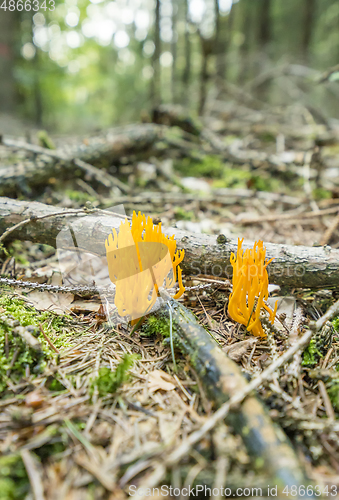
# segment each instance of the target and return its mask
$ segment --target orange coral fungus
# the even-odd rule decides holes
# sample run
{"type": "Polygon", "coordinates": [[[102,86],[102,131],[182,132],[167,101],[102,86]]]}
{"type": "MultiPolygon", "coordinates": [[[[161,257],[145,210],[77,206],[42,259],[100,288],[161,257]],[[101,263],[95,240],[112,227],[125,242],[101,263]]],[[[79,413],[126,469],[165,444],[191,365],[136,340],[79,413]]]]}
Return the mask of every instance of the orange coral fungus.
{"type": "Polygon", "coordinates": [[[229,299],[228,311],[231,318],[239,323],[243,324],[253,335],[263,337],[265,336],[260,320],[260,312],[263,307],[269,314],[271,322],[273,325],[277,308],[277,301],[273,312],[264,302],[268,297],[268,281],[267,266],[273,259],[265,262],[266,250],[262,241],[255,242],[253,249],[248,249],[243,252],[242,247],[243,239],[238,239],[237,257],[233,252],[230,259],[233,269],[233,291],[229,299]]]}
{"type": "Polygon", "coordinates": [[[185,291],[182,282],[182,273],[179,264],[184,259],[184,250],[176,251],[176,243],[174,236],[168,237],[162,233],[161,224],[154,225],[151,217],[146,218],[144,214],[134,212],[131,224],[126,220],[120,224],[119,232],[114,228],[105,243],[110,280],[116,284],[115,302],[120,316],[131,316],[132,320],[142,317],[150,311],[156,300],[160,287],[170,288],[176,281],[178,272],[179,291],[173,298],[179,298],[185,291]]]}

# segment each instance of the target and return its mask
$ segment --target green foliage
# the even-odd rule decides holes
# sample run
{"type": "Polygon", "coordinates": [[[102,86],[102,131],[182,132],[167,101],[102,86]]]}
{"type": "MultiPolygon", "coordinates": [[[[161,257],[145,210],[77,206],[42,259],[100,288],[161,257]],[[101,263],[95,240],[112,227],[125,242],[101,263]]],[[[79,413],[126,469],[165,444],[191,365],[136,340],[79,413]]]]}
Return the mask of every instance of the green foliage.
{"type": "Polygon", "coordinates": [[[99,373],[97,378],[92,381],[90,392],[93,393],[95,387],[97,387],[99,395],[102,397],[108,394],[114,394],[118,390],[121,385],[129,379],[129,374],[128,372],[133,365],[138,356],[125,354],[123,358],[117,366],[113,373],[108,367],[104,367],[100,368],[99,373]]]}
{"type": "Polygon", "coordinates": [[[0,457],[0,500],[23,500],[27,495],[30,489],[29,481],[27,475],[25,467],[19,454],[12,454],[0,457]]]}
{"type": "Polygon", "coordinates": [[[303,353],[302,360],[302,366],[306,366],[311,367],[317,364],[319,357],[323,357],[317,348],[316,343],[317,343],[316,339],[311,339],[309,346],[307,347],[303,353]]]}
{"type": "Polygon", "coordinates": [[[333,325],[336,331],[339,332],[339,316],[335,318],[332,322],[333,325]]]}
{"type": "MultiPolygon", "coordinates": [[[[22,300],[3,294],[0,298],[0,307],[4,308],[7,313],[11,315],[14,319],[18,320],[21,326],[30,326],[28,325],[38,326],[46,322],[48,326],[47,334],[50,335],[53,342],[56,347],[64,347],[68,345],[69,332],[65,329],[69,324],[71,317],[67,315],[60,316],[48,311],[39,312],[35,308],[28,305],[22,300]]],[[[39,339],[43,345],[47,345],[42,334],[39,332],[39,339]]]]}
{"type": "Polygon", "coordinates": [[[9,373],[10,378],[13,383],[18,383],[25,374],[26,367],[28,366],[31,372],[41,372],[45,365],[45,359],[48,353],[36,351],[27,345],[20,336],[12,334],[11,330],[5,322],[0,319],[0,392],[4,391],[7,387],[7,382],[8,377],[7,373],[9,373]],[[8,357],[6,354],[6,345],[8,352],[8,357]]]}
{"type": "Polygon", "coordinates": [[[223,163],[219,157],[215,155],[207,155],[199,159],[195,159],[188,157],[181,159],[175,163],[175,167],[182,175],[192,177],[200,177],[217,178],[221,178],[224,168],[223,163]]]}

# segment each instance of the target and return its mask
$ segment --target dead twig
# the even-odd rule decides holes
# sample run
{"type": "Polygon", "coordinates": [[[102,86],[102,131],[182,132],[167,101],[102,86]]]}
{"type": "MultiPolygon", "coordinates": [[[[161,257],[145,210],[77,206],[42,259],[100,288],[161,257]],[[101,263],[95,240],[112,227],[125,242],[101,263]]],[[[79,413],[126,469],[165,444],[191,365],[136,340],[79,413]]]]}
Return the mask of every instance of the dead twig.
{"type": "Polygon", "coordinates": [[[46,341],[47,341],[52,350],[58,354],[60,354],[60,352],[54,345],[50,339],[44,331],[42,327],[41,323],[39,323],[39,328],[46,341]]]}
{"type": "Polygon", "coordinates": [[[299,341],[290,348],[267,368],[257,377],[252,380],[242,391],[230,398],[230,400],[222,405],[211,417],[209,417],[200,429],[194,432],[184,440],[180,446],[171,453],[166,460],[166,464],[169,466],[176,463],[189,453],[190,449],[198,442],[220,422],[226,417],[231,409],[239,405],[251,392],[259,387],[265,381],[269,380],[275,371],[282,366],[299,350],[306,346],[309,342],[313,334],[313,332],[309,330],[299,339],[299,341]]]}
{"type": "Polygon", "coordinates": [[[321,245],[327,245],[330,241],[334,233],[339,226],[339,212],[336,217],[333,220],[331,224],[325,232],[320,242],[321,245]]]}
{"type": "Polygon", "coordinates": [[[34,458],[33,454],[27,449],[23,449],[21,452],[21,456],[25,466],[30,482],[33,491],[34,499],[37,500],[45,500],[43,485],[41,475],[38,466],[37,462],[34,458]]]}
{"type": "Polygon", "coordinates": [[[294,220],[299,216],[302,220],[306,219],[310,219],[323,216],[328,215],[334,214],[338,212],[338,207],[334,207],[330,208],[316,211],[306,212],[302,212],[292,211],[286,212],[279,214],[273,214],[265,215],[258,217],[252,217],[244,218],[241,214],[236,217],[236,222],[243,225],[248,224],[253,224],[265,222],[270,222],[294,220]]]}
{"type": "Polygon", "coordinates": [[[325,408],[327,416],[330,420],[334,421],[335,419],[335,415],[332,404],[328,395],[324,382],[320,379],[318,382],[319,393],[320,392],[325,408]]]}

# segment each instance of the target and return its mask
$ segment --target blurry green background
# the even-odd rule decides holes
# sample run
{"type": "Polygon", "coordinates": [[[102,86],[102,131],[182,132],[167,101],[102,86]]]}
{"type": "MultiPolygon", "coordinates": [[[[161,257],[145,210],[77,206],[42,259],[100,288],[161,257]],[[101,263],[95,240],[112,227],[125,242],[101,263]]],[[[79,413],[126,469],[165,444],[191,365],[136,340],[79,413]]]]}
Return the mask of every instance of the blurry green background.
{"type": "Polygon", "coordinates": [[[0,112],[19,116],[36,125],[55,132],[81,132],[139,120],[141,115],[161,103],[181,104],[202,115],[213,100],[234,98],[239,89],[252,99],[271,104],[284,106],[300,102],[319,118],[338,116],[339,85],[335,82],[318,83],[322,73],[339,63],[339,0],[237,0],[161,0],[57,0],[44,2],[39,0],[39,10],[34,12],[37,0],[24,3],[22,12],[8,10],[10,0],[0,0],[0,112]]]}

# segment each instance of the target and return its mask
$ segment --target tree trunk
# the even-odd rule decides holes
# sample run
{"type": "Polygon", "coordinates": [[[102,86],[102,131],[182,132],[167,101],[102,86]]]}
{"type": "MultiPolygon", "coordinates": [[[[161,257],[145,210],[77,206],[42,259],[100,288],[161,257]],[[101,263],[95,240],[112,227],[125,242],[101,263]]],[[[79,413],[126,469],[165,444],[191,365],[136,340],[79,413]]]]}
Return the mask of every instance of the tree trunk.
{"type": "Polygon", "coordinates": [[[158,107],[161,103],[161,84],[160,61],[161,50],[160,27],[160,0],[156,0],[155,17],[154,37],[154,41],[155,47],[152,59],[153,75],[151,86],[151,96],[152,104],[154,108],[158,107]]]}
{"type": "MultiPolygon", "coordinates": [[[[268,48],[269,43],[271,40],[271,7],[272,5],[271,0],[261,0],[260,6],[259,17],[259,30],[257,36],[259,52],[258,56],[259,56],[257,67],[257,74],[263,74],[267,68],[268,48]]],[[[262,84],[257,87],[255,94],[257,98],[263,101],[267,99],[269,92],[271,81],[266,79],[262,84]]]]}
{"type": "Polygon", "coordinates": [[[242,25],[241,30],[244,37],[244,40],[240,48],[240,68],[238,78],[238,83],[242,86],[250,75],[250,60],[249,56],[250,48],[250,38],[252,21],[251,10],[252,6],[251,4],[252,0],[242,0],[239,6],[242,19],[242,25]]]}
{"type": "Polygon", "coordinates": [[[185,34],[184,43],[185,65],[184,70],[182,76],[183,89],[182,94],[183,92],[183,97],[182,101],[185,107],[189,107],[189,87],[191,75],[191,47],[189,29],[189,10],[188,1],[190,0],[185,0],[184,4],[185,6],[185,34]]]}
{"type": "Polygon", "coordinates": [[[213,52],[214,46],[214,39],[208,39],[204,38],[202,34],[200,34],[201,48],[201,58],[202,56],[200,75],[200,88],[199,97],[198,114],[203,116],[207,95],[207,85],[209,77],[208,65],[210,57],[213,52]]]}
{"type": "Polygon", "coordinates": [[[220,17],[219,24],[220,22],[219,33],[215,43],[216,63],[216,68],[217,84],[222,82],[226,79],[227,75],[227,57],[230,44],[231,40],[232,27],[234,18],[234,11],[235,9],[233,5],[227,17],[220,17]]]}
{"type": "Polygon", "coordinates": [[[172,17],[171,21],[172,25],[172,33],[171,48],[172,60],[171,81],[171,85],[172,103],[176,103],[177,87],[176,77],[177,55],[177,40],[178,36],[177,31],[177,22],[178,6],[176,0],[172,0],[172,17]]]}
{"type": "Polygon", "coordinates": [[[302,54],[305,61],[307,61],[309,56],[309,51],[312,38],[315,17],[316,9],[316,0],[304,0],[304,19],[303,23],[302,44],[302,54]]]}
{"type": "Polygon", "coordinates": [[[0,85],[1,89],[0,96],[0,111],[10,113],[15,111],[16,98],[14,72],[13,74],[15,55],[14,49],[16,32],[17,14],[15,11],[9,11],[8,8],[6,12],[1,11],[0,18],[0,85]]]}

